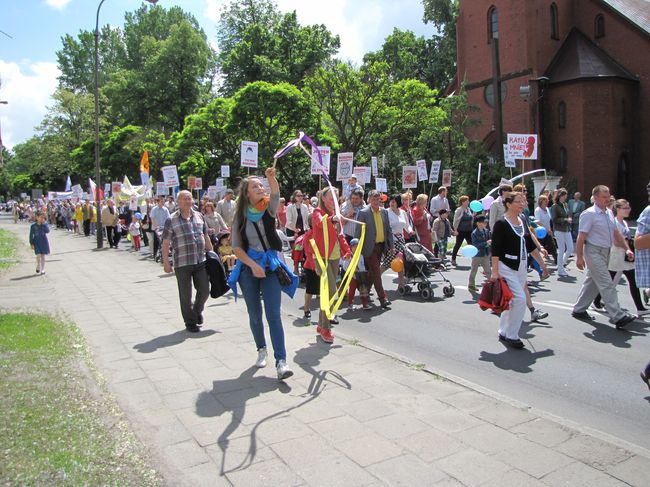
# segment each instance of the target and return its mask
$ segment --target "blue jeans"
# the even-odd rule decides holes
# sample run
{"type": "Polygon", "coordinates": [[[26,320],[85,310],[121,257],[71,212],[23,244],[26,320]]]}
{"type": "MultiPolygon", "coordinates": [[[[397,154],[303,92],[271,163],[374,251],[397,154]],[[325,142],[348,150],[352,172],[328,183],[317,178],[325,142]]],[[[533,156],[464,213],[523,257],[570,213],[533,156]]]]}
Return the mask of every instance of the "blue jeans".
{"type": "Polygon", "coordinates": [[[264,309],[269,328],[276,364],[278,360],[286,360],[286,353],[283,326],[281,319],[281,286],[275,273],[269,274],[263,279],[256,278],[249,266],[243,265],[238,282],[247,307],[250,327],[258,350],[266,347],[265,337],[262,316],[262,298],[264,302],[264,309]]]}

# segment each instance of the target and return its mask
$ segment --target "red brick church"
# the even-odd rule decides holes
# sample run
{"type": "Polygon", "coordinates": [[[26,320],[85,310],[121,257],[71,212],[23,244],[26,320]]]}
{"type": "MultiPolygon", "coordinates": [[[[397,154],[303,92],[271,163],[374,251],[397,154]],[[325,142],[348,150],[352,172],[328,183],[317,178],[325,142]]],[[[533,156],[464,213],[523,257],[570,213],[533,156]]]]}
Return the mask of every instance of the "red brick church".
{"type": "Polygon", "coordinates": [[[463,84],[471,102],[481,108],[477,115],[481,123],[471,130],[470,137],[482,141],[491,153],[502,156],[498,143],[499,133],[537,133],[541,139],[538,161],[527,161],[527,168],[546,168],[564,177],[562,184],[572,186],[587,194],[595,184],[607,184],[616,196],[631,199],[637,213],[646,205],[645,185],[650,181],[650,0],[461,0],[457,29],[457,85],[463,84]],[[501,111],[494,109],[501,93],[501,111]]]}

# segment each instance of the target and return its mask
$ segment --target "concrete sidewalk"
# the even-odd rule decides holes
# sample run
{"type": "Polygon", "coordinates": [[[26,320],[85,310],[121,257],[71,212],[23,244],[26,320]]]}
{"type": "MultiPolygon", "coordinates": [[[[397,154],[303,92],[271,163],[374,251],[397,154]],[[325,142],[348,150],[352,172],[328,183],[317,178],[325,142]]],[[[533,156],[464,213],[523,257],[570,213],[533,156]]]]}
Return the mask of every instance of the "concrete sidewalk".
{"type": "MultiPolygon", "coordinates": [[[[168,485],[228,485],[243,486],[301,485],[321,486],[540,485],[650,485],[650,453],[638,447],[566,423],[453,378],[432,374],[387,353],[358,345],[352,337],[329,346],[316,339],[315,327],[292,326],[295,317],[284,316],[288,361],[296,374],[284,383],[276,381],[275,368],[253,369],[256,353],[243,300],[236,302],[229,296],[207,302],[204,330],[197,334],[185,333],[180,313],[175,279],[142,253],[131,252],[123,242],[118,250],[93,250],[96,240],[53,229],[49,235],[53,254],[48,258],[46,276],[36,276],[33,256],[25,250],[20,263],[0,278],[0,306],[3,310],[20,308],[64,314],[79,326],[109,386],[168,485]]],[[[29,225],[12,223],[2,215],[0,228],[12,230],[26,243],[29,225]]]]}

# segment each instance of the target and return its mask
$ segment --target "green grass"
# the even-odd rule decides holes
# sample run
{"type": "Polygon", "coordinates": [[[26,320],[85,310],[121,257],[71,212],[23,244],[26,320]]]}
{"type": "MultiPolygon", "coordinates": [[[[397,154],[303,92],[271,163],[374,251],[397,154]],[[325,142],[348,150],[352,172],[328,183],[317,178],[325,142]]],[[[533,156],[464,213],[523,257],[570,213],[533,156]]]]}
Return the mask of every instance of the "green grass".
{"type": "Polygon", "coordinates": [[[15,264],[17,259],[18,239],[12,232],[2,229],[0,229],[0,271],[4,270],[15,264]]]}
{"type": "Polygon", "coordinates": [[[0,478],[5,485],[156,485],[160,483],[156,473],[144,462],[142,451],[112,398],[106,395],[89,368],[85,347],[77,328],[45,315],[14,313],[1,313],[0,318],[0,416],[4,419],[0,423],[0,478]]]}

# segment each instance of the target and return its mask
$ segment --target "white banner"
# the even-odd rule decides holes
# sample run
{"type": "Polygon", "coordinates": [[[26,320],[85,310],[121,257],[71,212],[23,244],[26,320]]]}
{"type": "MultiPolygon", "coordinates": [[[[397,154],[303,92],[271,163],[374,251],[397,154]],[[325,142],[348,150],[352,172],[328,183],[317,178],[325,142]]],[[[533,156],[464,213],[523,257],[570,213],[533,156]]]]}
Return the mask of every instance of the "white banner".
{"type": "Polygon", "coordinates": [[[437,160],[439,161],[432,161],[432,164],[429,179],[429,183],[437,183],[439,179],[439,175],[441,166],[441,161],[437,160]]]}
{"type": "Polygon", "coordinates": [[[425,160],[418,160],[417,162],[416,160],[416,165],[418,173],[418,180],[421,181],[427,181],[428,179],[428,173],[427,169],[426,162],[425,160]]]}
{"type": "Polygon", "coordinates": [[[357,177],[357,180],[360,185],[365,186],[366,184],[370,184],[371,180],[371,167],[366,167],[361,166],[357,167],[354,167],[354,173],[357,177]]]}
{"type": "Polygon", "coordinates": [[[168,189],[165,182],[157,182],[156,185],[156,195],[161,196],[167,196],[168,194],[168,189]]]}
{"type": "Polygon", "coordinates": [[[167,187],[175,187],[180,185],[177,169],[175,165],[168,166],[164,166],[161,168],[163,176],[163,179],[167,187]]]}
{"type": "Polygon", "coordinates": [[[240,147],[241,155],[240,159],[242,167],[254,168],[258,168],[258,142],[248,141],[242,141],[240,147]]]}
{"type": "Polygon", "coordinates": [[[337,159],[337,174],[336,181],[344,181],[346,182],[353,173],[353,152],[348,152],[346,153],[339,153],[337,159]]]}
{"type": "Polygon", "coordinates": [[[221,176],[222,178],[226,178],[230,177],[230,169],[229,165],[221,165],[221,176]]]}
{"type": "Polygon", "coordinates": [[[84,192],[80,184],[74,184],[71,189],[73,197],[80,198],[82,198],[84,192]]]}
{"type": "Polygon", "coordinates": [[[402,187],[406,189],[409,188],[417,188],[417,166],[402,166],[402,187]]]}
{"type": "MultiPolygon", "coordinates": [[[[321,154],[322,163],[324,168],[324,172],[329,176],[330,172],[331,148],[328,146],[317,146],[321,154]]],[[[311,169],[311,175],[322,175],[322,169],[319,163],[317,153],[312,150],[311,169]]]]}
{"type": "Polygon", "coordinates": [[[217,188],[217,186],[210,186],[207,188],[207,192],[208,198],[213,200],[217,198],[219,192],[217,188]]]}
{"type": "Polygon", "coordinates": [[[376,156],[372,156],[371,159],[372,176],[378,176],[379,173],[378,168],[378,159],[376,156]]]}
{"type": "Polygon", "coordinates": [[[382,192],[386,193],[388,191],[387,188],[387,182],[386,178],[377,178],[379,177],[375,178],[376,190],[382,192]]]}
{"type": "Polygon", "coordinates": [[[537,159],[538,145],[538,136],[535,134],[511,134],[507,134],[507,138],[510,156],[516,159],[537,159]]]}

